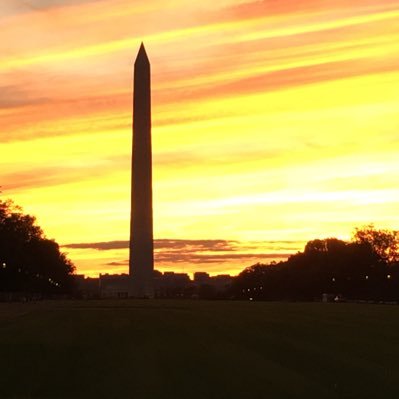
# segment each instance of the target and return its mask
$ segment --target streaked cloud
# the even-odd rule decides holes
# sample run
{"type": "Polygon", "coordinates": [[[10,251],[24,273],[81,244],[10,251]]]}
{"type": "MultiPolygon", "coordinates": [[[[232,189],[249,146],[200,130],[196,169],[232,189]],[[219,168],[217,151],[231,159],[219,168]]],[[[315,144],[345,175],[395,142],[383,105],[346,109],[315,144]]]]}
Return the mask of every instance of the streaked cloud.
{"type": "MultiPolygon", "coordinates": [[[[285,259],[299,249],[302,244],[294,241],[245,242],[241,242],[234,240],[218,240],[214,239],[208,240],[162,239],[155,239],[154,244],[154,255],[156,268],[164,271],[170,269],[171,265],[177,271],[184,271],[192,274],[200,268],[215,273],[220,265],[228,264],[228,270],[236,275],[244,266],[258,262],[268,263],[285,259]]],[[[84,250],[107,251],[112,253],[113,260],[109,260],[104,263],[103,268],[111,267],[116,268],[120,272],[127,272],[129,261],[124,257],[129,246],[129,241],[123,241],[117,241],[90,243],[77,243],[67,244],[62,247],[68,250],[84,250]]]]}
{"type": "Polygon", "coordinates": [[[8,85],[0,87],[0,109],[6,109],[24,107],[31,105],[41,104],[49,100],[44,97],[33,97],[23,90],[23,88],[18,85],[8,85]]]}
{"type": "Polygon", "coordinates": [[[302,244],[274,245],[270,242],[305,242],[316,237],[335,236],[347,239],[355,226],[371,222],[381,227],[398,229],[398,148],[399,10],[397,0],[325,0],[271,0],[257,1],[231,0],[192,2],[183,1],[73,0],[3,0],[0,5],[2,40],[0,44],[0,183],[4,193],[37,217],[47,234],[63,243],[78,243],[66,247],[81,272],[93,275],[107,270],[126,271],[126,239],[129,229],[132,63],[139,44],[144,39],[152,64],[154,190],[155,236],[172,238],[156,241],[157,260],[162,268],[192,271],[199,267],[214,272],[234,272],[256,259],[266,259],[300,249],[302,244]]]}
{"type": "Polygon", "coordinates": [[[39,13],[45,13],[52,10],[59,8],[78,6],[86,3],[90,3],[101,2],[101,0],[34,0],[2,0],[0,7],[0,19],[5,19],[8,17],[15,17],[22,14],[39,13]]]}
{"type": "MultiPolygon", "coordinates": [[[[154,242],[154,250],[163,250],[167,249],[182,250],[189,248],[192,252],[205,251],[233,251],[238,241],[218,240],[196,240],[174,239],[156,239],[154,242]]],[[[85,243],[73,243],[64,245],[65,248],[84,249],[107,250],[129,248],[129,241],[111,241],[109,242],[85,243]]]]}

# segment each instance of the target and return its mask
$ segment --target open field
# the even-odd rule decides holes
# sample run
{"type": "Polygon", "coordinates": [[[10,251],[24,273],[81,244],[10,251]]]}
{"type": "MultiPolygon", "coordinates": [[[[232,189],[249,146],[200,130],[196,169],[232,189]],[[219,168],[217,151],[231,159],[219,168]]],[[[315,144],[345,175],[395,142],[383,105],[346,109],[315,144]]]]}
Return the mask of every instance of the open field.
{"type": "Polygon", "coordinates": [[[182,301],[138,301],[134,300],[116,301],[97,301],[48,302],[23,304],[0,304],[0,398],[172,398],[176,399],[269,398],[399,398],[399,306],[342,304],[319,304],[182,301]]]}

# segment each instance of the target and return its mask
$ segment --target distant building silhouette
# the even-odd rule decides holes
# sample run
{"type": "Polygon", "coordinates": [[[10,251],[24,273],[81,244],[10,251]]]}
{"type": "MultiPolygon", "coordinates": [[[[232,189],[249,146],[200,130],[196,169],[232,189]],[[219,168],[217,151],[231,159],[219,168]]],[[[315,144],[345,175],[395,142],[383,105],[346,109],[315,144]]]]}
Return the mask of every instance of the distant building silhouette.
{"type": "Polygon", "coordinates": [[[232,283],[233,279],[230,275],[224,274],[220,275],[218,275],[211,277],[210,278],[210,284],[216,291],[217,292],[223,292],[229,288],[232,283]]]}
{"type": "Polygon", "coordinates": [[[99,282],[100,296],[103,298],[127,298],[129,294],[130,279],[129,275],[125,274],[117,275],[104,274],[100,274],[99,282]]]}
{"type": "Polygon", "coordinates": [[[205,285],[210,283],[210,277],[208,273],[204,272],[195,272],[194,275],[194,284],[199,285],[197,286],[205,285]]]}
{"type": "MultiPolygon", "coordinates": [[[[194,274],[194,280],[190,279],[189,275],[185,273],[163,272],[153,270],[153,282],[154,296],[160,298],[202,298],[207,299],[224,297],[230,288],[234,278],[228,275],[209,276],[209,274],[204,272],[198,272],[194,274]]],[[[100,274],[98,278],[86,277],[83,275],[75,275],[74,277],[77,284],[77,291],[76,295],[84,299],[103,298],[126,298],[130,295],[131,285],[131,277],[127,274],[100,274]]]]}
{"type": "Polygon", "coordinates": [[[150,76],[150,64],[143,44],[141,44],[134,66],[133,128],[131,207],[130,248],[129,270],[130,282],[129,295],[135,297],[145,297],[150,298],[154,297],[153,274],[153,220],[152,197],[152,160],[151,137],[151,99],[150,76]]]}
{"type": "Polygon", "coordinates": [[[101,273],[99,278],[86,277],[86,276],[82,274],[73,275],[76,283],[76,287],[78,291],[78,295],[85,299],[91,299],[100,297],[100,285],[101,273]]]}

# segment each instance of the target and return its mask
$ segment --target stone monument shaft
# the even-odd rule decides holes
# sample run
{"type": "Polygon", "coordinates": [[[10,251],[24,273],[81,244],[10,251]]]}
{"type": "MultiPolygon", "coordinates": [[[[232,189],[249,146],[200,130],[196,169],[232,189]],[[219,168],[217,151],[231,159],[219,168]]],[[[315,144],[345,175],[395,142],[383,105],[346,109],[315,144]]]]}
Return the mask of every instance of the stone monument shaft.
{"type": "Polygon", "coordinates": [[[132,162],[131,208],[130,249],[129,272],[131,279],[131,296],[140,297],[153,297],[154,293],[153,284],[153,219],[152,196],[152,160],[151,137],[151,99],[150,76],[150,64],[143,44],[141,44],[134,66],[134,87],[133,110],[133,139],[132,162]]]}

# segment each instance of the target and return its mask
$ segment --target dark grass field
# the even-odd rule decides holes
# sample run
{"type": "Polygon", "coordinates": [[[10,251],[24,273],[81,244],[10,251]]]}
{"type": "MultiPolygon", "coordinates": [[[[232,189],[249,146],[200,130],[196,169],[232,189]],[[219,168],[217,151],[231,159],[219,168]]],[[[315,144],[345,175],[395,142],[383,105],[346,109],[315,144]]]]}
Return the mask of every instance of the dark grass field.
{"type": "Polygon", "coordinates": [[[399,398],[399,306],[379,305],[274,303],[137,300],[115,301],[93,301],[49,302],[21,304],[0,304],[0,398],[188,398],[278,398],[399,398]]]}

